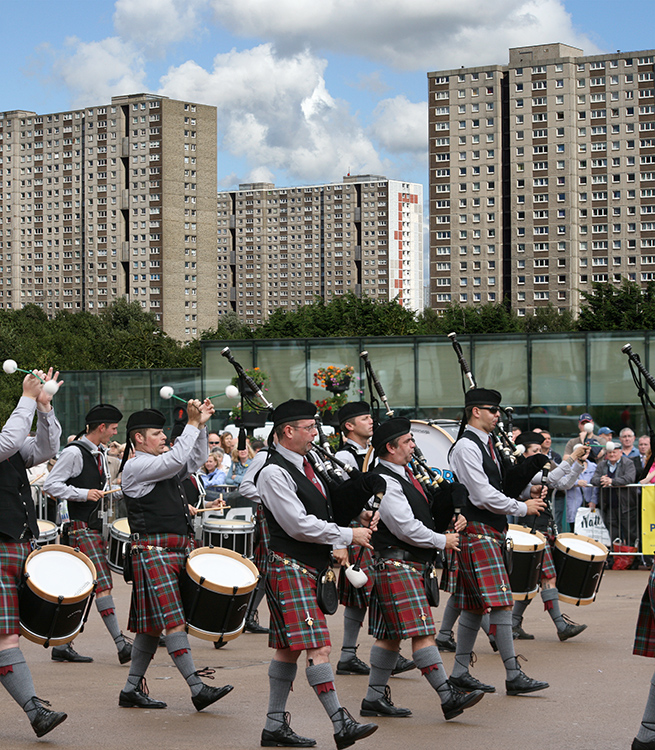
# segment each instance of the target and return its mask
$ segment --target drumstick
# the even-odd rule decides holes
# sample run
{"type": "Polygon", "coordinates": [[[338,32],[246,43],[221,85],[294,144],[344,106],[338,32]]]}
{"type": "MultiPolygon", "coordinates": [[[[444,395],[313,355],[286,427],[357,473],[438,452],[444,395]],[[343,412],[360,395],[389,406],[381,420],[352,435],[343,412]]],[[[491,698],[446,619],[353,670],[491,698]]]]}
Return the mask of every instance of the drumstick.
{"type": "Polygon", "coordinates": [[[205,512],[214,511],[218,512],[221,511],[226,510],[231,508],[231,506],[223,506],[221,507],[209,507],[197,509],[196,510],[197,513],[201,513],[205,512]]]}
{"type": "Polygon", "coordinates": [[[31,484],[29,485],[33,485],[47,473],[48,472],[44,471],[29,483],[31,484]]]}
{"type": "Polygon", "coordinates": [[[117,487],[107,491],[103,491],[103,497],[107,495],[121,490],[123,488],[119,487],[117,487]]]}

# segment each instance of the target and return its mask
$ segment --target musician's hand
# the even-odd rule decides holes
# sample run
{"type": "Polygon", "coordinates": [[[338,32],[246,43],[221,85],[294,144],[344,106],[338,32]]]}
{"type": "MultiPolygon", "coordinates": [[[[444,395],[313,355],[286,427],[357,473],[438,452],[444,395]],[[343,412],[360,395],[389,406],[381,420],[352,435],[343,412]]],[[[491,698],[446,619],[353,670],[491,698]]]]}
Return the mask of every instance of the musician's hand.
{"type": "MultiPolygon", "coordinates": [[[[22,385],[22,396],[36,400],[41,393],[42,392],[43,384],[36,375],[30,373],[30,374],[25,375],[22,385]]],[[[35,370],[34,372],[38,373],[39,371],[35,370]]]]}
{"type": "Polygon", "coordinates": [[[213,416],[215,412],[215,408],[213,404],[209,399],[205,399],[203,403],[200,406],[200,424],[201,426],[207,423],[212,416],[213,416]]]}
{"type": "Polygon", "coordinates": [[[332,555],[335,560],[337,564],[343,567],[347,567],[349,563],[348,558],[348,551],[346,547],[342,549],[333,549],[332,555]]]}
{"type": "Polygon", "coordinates": [[[467,521],[465,517],[460,513],[456,518],[454,525],[455,532],[461,532],[465,529],[467,525],[467,521]]]}
{"type": "Polygon", "coordinates": [[[96,502],[104,496],[103,491],[98,489],[89,489],[87,496],[87,501],[92,501],[96,502]]]}
{"type": "Polygon", "coordinates": [[[197,515],[197,511],[196,507],[190,504],[189,503],[188,508],[191,518],[197,515]]]}
{"type": "Polygon", "coordinates": [[[365,547],[369,549],[373,549],[372,545],[369,543],[372,533],[370,529],[362,527],[356,527],[352,529],[353,535],[352,543],[361,546],[365,547]]]}
{"type": "Polygon", "coordinates": [[[527,510],[526,515],[539,515],[541,511],[545,510],[547,506],[545,502],[539,497],[532,497],[526,501],[527,510]]]}
{"type": "MultiPolygon", "coordinates": [[[[53,394],[48,393],[43,387],[36,400],[38,410],[44,412],[49,412],[52,408],[51,402],[53,397],[53,394]]],[[[58,371],[53,374],[53,368],[51,367],[48,372],[41,375],[46,382],[53,380],[57,382],[59,375],[58,371]]],[[[58,382],[59,386],[63,385],[63,380],[58,382]]]]}
{"type": "Polygon", "coordinates": [[[190,399],[187,403],[187,408],[188,424],[198,428],[201,426],[201,410],[200,412],[201,404],[198,399],[190,399]]]}
{"type": "Polygon", "coordinates": [[[445,535],[446,539],[446,543],[445,550],[451,550],[460,551],[459,544],[459,533],[448,533],[445,535]]]}
{"type": "Polygon", "coordinates": [[[571,454],[571,458],[580,462],[584,461],[587,457],[591,449],[591,446],[580,445],[573,450],[571,454]]]}

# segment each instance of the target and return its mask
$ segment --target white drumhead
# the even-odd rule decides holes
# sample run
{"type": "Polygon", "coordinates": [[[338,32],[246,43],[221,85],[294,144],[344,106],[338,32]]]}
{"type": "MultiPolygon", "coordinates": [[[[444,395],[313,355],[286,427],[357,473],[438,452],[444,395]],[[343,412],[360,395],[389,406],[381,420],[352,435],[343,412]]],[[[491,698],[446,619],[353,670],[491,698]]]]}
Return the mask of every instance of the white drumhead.
{"type": "Polygon", "coordinates": [[[560,543],[566,547],[576,552],[589,556],[598,556],[602,551],[595,545],[581,538],[577,538],[573,535],[561,539],[560,543]]]}
{"type": "Polygon", "coordinates": [[[131,532],[129,524],[127,518],[123,517],[118,519],[112,523],[111,528],[124,535],[129,536],[131,532]]]}
{"type": "Polygon", "coordinates": [[[50,521],[43,519],[37,519],[40,536],[54,532],[56,532],[56,524],[50,521]]]}
{"type": "Polygon", "coordinates": [[[529,532],[509,527],[505,535],[513,540],[514,544],[524,546],[539,545],[542,541],[538,536],[529,532]]]}
{"type": "Polygon", "coordinates": [[[85,562],[71,553],[44,548],[42,552],[33,556],[26,564],[26,571],[34,585],[43,592],[55,597],[62,596],[66,598],[76,597],[92,590],[93,584],[93,577],[91,571],[85,562]]]}
{"type": "Polygon", "coordinates": [[[227,555],[213,552],[207,552],[194,555],[188,559],[187,564],[197,576],[204,578],[211,583],[226,587],[242,587],[250,585],[256,582],[257,578],[249,567],[239,560],[227,555]]]}
{"type": "Polygon", "coordinates": [[[223,519],[208,517],[203,522],[203,528],[211,530],[219,531],[222,533],[247,533],[249,530],[254,529],[254,523],[249,521],[234,519],[223,519]]]}
{"type": "Polygon", "coordinates": [[[424,455],[431,468],[450,472],[448,457],[448,453],[454,442],[453,438],[446,431],[439,427],[420,420],[411,420],[411,431],[416,443],[424,455]]]}

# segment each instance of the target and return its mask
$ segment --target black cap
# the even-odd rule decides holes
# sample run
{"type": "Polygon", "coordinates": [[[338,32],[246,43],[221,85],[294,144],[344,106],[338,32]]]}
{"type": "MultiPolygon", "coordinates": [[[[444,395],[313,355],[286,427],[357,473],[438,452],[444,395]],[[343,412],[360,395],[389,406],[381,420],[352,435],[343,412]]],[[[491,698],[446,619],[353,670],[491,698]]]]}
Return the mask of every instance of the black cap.
{"type": "Polygon", "coordinates": [[[388,443],[396,438],[411,432],[411,423],[409,419],[404,417],[395,417],[383,423],[375,429],[371,441],[376,453],[379,453],[388,443]]]}
{"type": "Polygon", "coordinates": [[[166,422],[166,417],[161,411],[154,409],[146,409],[141,411],[135,412],[128,417],[127,428],[127,434],[136,429],[159,428],[163,428],[166,422]]]}
{"type": "Polygon", "coordinates": [[[467,391],[465,395],[465,406],[500,406],[502,398],[501,394],[497,390],[481,388],[475,388],[467,391]]]}
{"type": "Polygon", "coordinates": [[[357,402],[349,402],[340,408],[337,415],[338,421],[340,425],[349,420],[364,415],[370,415],[371,411],[370,404],[364,401],[357,402]]]}
{"type": "Polygon", "coordinates": [[[292,399],[279,405],[273,412],[272,416],[274,427],[287,423],[303,419],[315,419],[317,410],[315,404],[309,401],[292,399]]]}
{"type": "Polygon", "coordinates": [[[90,409],[85,418],[85,424],[116,423],[120,422],[123,417],[122,411],[110,404],[98,404],[90,409]]]}
{"type": "Polygon", "coordinates": [[[523,432],[518,435],[514,442],[518,445],[522,445],[526,446],[534,444],[542,445],[545,440],[544,436],[540,433],[529,431],[523,432]]]}

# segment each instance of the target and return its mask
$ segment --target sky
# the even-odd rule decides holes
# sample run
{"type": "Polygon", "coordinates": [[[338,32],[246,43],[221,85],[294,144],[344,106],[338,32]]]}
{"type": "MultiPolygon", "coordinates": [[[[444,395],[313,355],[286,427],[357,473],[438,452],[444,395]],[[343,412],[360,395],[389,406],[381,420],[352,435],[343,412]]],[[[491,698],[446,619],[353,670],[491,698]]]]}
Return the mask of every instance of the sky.
{"type": "Polygon", "coordinates": [[[0,39],[3,55],[0,111],[20,109],[44,113],[108,103],[112,95],[146,91],[217,106],[219,134],[218,189],[233,189],[243,182],[268,181],[284,186],[340,181],[345,174],[382,174],[389,178],[423,183],[427,203],[427,71],[475,65],[507,64],[509,47],[558,42],[579,46],[588,54],[618,50],[631,51],[655,47],[651,31],[655,17],[654,0],[512,0],[325,0],[63,0],[3,0],[0,39]]]}

